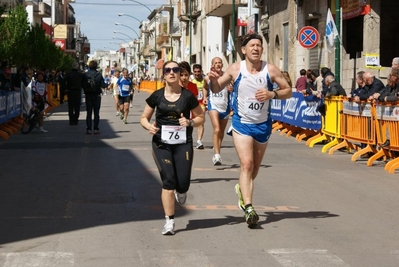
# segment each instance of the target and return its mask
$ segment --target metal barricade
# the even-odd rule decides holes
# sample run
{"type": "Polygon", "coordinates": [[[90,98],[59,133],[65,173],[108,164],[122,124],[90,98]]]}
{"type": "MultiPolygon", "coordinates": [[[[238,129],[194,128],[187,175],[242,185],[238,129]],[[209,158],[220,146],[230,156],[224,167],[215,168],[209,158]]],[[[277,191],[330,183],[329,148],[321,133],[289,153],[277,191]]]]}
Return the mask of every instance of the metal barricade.
{"type": "Polygon", "coordinates": [[[306,144],[310,147],[312,147],[316,144],[320,142],[328,142],[323,147],[321,152],[326,153],[328,149],[340,143],[341,133],[340,129],[341,127],[341,119],[342,103],[344,98],[341,96],[334,96],[336,97],[326,98],[324,101],[326,110],[325,115],[322,119],[322,129],[320,134],[313,137],[308,140],[306,144]]]}
{"type": "Polygon", "coordinates": [[[346,148],[349,150],[354,149],[358,151],[353,154],[351,161],[356,161],[358,157],[369,152],[376,153],[375,142],[376,144],[375,129],[375,116],[373,116],[374,106],[369,102],[364,102],[358,103],[345,100],[343,102],[343,108],[341,116],[341,136],[344,140],[332,148],[329,152],[331,154],[335,151],[342,148],[346,148]],[[363,144],[362,147],[357,143],[363,144]]]}
{"type": "Polygon", "coordinates": [[[399,157],[397,157],[399,150],[399,102],[395,102],[391,103],[377,103],[375,110],[376,124],[376,130],[377,144],[380,145],[384,143],[388,138],[390,141],[390,146],[379,150],[376,155],[372,156],[379,157],[384,156],[388,158],[392,158],[393,159],[386,164],[384,169],[390,173],[394,173],[397,168],[399,168],[399,157]]]}

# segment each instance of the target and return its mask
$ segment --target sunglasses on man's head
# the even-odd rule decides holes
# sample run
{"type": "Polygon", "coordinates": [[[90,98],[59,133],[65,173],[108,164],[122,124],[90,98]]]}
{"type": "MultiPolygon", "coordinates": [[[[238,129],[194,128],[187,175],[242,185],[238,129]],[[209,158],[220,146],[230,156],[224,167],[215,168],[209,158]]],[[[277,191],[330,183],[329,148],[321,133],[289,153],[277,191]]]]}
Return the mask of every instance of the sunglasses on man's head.
{"type": "Polygon", "coordinates": [[[174,67],[172,68],[165,68],[165,74],[169,74],[172,70],[173,72],[174,73],[178,73],[180,72],[180,68],[178,67],[174,67]]]}

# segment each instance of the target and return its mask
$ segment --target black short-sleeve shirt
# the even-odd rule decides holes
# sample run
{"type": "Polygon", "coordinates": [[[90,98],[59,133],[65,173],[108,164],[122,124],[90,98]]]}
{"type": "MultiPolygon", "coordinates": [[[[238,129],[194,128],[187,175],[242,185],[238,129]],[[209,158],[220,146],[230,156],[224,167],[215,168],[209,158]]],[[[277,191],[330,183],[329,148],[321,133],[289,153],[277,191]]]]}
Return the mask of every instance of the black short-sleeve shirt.
{"type": "MultiPolygon", "coordinates": [[[[185,118],[190,118],[191,110],[195,108],[199,105],[198,100],[188,89],[182,88],[181,95],[177,101],[173,102],[168,101],[164,95],[165,91],[164,87],[152,93],[146,100],[146,102],[151,108],[155,109],[155,114],[156,124],[159,129],[164,125],[179,125],[179,119],[182,113],[185,118]]],[[[192,135],[193,127],[187,127],[187,135],[186,137],[187,143],[192,142],[192,135]]],[[[157,142],[161,142],[161,130],[153,136],[153,141],[157,142]]]]}

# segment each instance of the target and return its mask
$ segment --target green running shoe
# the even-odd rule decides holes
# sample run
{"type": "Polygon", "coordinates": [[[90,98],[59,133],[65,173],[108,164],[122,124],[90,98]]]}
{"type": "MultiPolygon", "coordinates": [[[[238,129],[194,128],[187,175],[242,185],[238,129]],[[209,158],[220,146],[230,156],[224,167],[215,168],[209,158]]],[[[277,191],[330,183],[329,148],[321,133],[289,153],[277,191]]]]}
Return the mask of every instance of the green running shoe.
{"type": "Polygon", "coordinates": [[[236,184],[235,187],[235,191],[239,198],[238,203],[238,207],[243,211],[245,211],[245,206],[242,195],[239,184],[236,184]]]}
{"type": "Polygon", "coordinates": [[[258,221],[259,221],[259,217],[252,206],[249,206],[245,211],[245,218],[249,228],[252,228],[256,226],[258,221]]]}

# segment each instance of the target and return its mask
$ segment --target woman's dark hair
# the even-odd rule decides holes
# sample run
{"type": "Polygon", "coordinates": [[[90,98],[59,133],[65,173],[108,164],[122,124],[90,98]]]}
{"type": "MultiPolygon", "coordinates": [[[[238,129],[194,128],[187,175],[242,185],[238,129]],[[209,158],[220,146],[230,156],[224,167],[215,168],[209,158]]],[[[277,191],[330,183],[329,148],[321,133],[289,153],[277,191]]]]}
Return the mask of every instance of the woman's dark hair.
{"type": "Polygon", "coordinates": [[[190,75],[191,73],[191,68],[188,62],[184,61],[183,61],[178,64],[181,70],[182,72],[182,70],[186,70],[190,75]]]}
{"type": "Polygon", "coordinates": [[[320,74],[319,75],[319,70],[318,69],[314,69],[311,71],[311,75],[316,76],[314,77],[318,77],[320,74]]]}
{"type": "Polygon", "coordinates": [[[170,60],[172,61],[166,61],[163,65],[162,69],[162,73],[165,74],[165,66],[170,63],[174,63],[180,67],[179,63],[175,62],[177,61],[170,60]]]}

